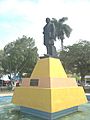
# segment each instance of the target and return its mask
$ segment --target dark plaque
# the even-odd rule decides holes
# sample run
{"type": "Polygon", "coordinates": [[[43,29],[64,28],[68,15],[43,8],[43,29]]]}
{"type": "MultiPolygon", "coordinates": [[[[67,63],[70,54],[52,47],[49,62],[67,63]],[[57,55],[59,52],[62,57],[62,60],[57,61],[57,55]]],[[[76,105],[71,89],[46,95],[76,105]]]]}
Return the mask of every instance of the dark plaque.
{"type": "Polygon", "coordinates": [[[39,79],[31,79],[30,82],[30,86],[38,86],[39,79]]]}

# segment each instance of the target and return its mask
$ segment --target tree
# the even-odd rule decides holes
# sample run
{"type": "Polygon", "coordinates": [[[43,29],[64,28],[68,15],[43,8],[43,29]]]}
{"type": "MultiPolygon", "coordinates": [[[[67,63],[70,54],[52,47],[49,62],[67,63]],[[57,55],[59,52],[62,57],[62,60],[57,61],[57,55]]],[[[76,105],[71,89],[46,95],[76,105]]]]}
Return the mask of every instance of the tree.
{"type": "Polygon", "coordinates": [[[73,73],[80,74],[81,78],[81,82],[83,82],[85,75],[89,74],[90,72],[90,42],[88,41],[80,41],[79,43],[75,44],[71,45],[73,46],[68,46],[64,48],[64,50],[59,53],[59,56],[63,63],[65,67],[66,71],[73,73]]]}
{"type": "Polygon", "coordinates": [[[60,41],[61,39],[61,48],[63,51],[63,41],[65,38],[65,36],[69,38],[71,33],[72,29],[69,25],[63,23],[67,20],[69,19],[66,17],[64,17],[62,18],[58,20],[57,20],[54,18],[52,18],[52,22],[54,23],[56,30],[56,39],[57,37],[60,41]]]}
{"type": "Polygon", "coordinates": [[[2,62],[4,55],[3,54],[3,50],[0,50],[0,77],[1,77],[3,70],[2,66],[2,62]]]}
{"type": "Polygon", "coordinates": [[[15,73],[30,73],[30,75],[32,71],[36,62],[38,57],[37,48],[36,46],[35,48],[35,44],[34,39],[29,37],[24,36],[21,38],[19,38],[15,41],[8,44],[4,47],[4,58],[2,62],[3,68],[4,68],[4,72],[15,73]]]}

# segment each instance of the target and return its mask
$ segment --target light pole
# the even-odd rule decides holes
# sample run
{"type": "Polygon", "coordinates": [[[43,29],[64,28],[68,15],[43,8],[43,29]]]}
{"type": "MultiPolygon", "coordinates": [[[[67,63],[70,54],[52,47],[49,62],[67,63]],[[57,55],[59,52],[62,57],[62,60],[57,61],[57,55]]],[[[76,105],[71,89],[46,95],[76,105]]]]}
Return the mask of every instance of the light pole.
{"type": "Polygon", "coordinates": [[[9,60],[9,67],[10,79],[11,81],[11,58],[10,54],[8,54],[9,60]]]}

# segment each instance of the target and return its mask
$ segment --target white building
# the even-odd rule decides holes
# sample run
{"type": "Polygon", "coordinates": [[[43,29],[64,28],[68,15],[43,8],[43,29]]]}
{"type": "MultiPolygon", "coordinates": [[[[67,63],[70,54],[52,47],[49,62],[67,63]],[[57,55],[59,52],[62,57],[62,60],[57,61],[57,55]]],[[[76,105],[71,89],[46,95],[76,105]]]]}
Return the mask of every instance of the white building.
{"type": "Polygon", "coordinates": [[[90,75],[86,75],[85,78],[85,86],[90,86],[90,75]]]}

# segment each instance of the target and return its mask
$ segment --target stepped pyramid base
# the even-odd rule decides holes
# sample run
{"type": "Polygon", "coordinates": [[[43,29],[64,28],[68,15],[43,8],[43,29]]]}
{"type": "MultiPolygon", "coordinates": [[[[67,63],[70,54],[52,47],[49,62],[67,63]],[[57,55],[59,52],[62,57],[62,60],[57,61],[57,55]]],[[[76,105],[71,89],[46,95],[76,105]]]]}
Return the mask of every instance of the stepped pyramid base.
{"type": "Polygon", "coordinates": [[[27,79],[25,84],[25,80],[23,83],[23,86],[19,88],[15,88],[14,94],[13,97],[12,102],[17,105],[20,106],[22,112],[29,113],[39,117],[44,118],[50,120],[52,120],[65,115],[69,114],[78,110],[78,106],[81,104],[86,103],[87,101],[84,91],[82,87],[78,87],[76,82],[75,79],[73,79],[67,78],[67,76],[65,72],[59,59],[53,58],[43,58],[45,59],[40,59],[37,63],[31,76],[30,79],[27,79]]]}
{"type": "Polygon", "coordinates": [[[25,107],[34,109],[39,110],[45,112],[53,113],[56,112],[61,111],[65,109],[71,108],[75,106],[77,106],[86,102],[86,96],[84,94],[83,88],[81,87],[71,87],[55,88],[36,88],[32,89],[34,88],[24,87],[19,87],[21,88],[16,88],[15,91],[13,98],[13,103],[17,105],[25,107]]]}

